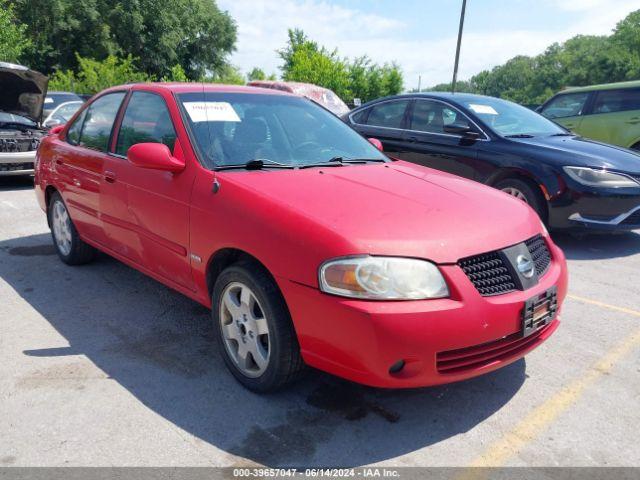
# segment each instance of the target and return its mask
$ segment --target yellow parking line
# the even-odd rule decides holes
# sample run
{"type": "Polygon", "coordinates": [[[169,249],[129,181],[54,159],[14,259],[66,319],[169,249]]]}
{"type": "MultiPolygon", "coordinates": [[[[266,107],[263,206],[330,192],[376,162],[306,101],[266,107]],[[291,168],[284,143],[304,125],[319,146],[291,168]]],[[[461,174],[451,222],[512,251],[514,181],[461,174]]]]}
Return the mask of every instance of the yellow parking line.
{"type": "MultiPolygon", "coordinates": [[[[632,352],[635,348],[640,346],[640,330],[638,330],[622,342],[607,352],[602,358],[589,368],[581,378],[575,380],[533,410],[511,430],[506,433],[498,440],[492,444],[479,456],[471,462],[470,467],[495,467],[503,465],[508,459],[515,455],[542,433],[557,418],[572,405],[577,402],[587,388],[595,383],[600,377],[609,373],[616,363],[632,352]]],[[[572,299],[640,317],[640,312],[573,295],[568,295],[572,299]]],[[[485,478],[490,474],[490,470],[484,469],[469,469],[458,479],[472,479],[485,478]]]]}
{"type": "Polygon", "coordinates": [[[638,311],[622,307],[619,307],[595,300],[571,294],[568,294],[567,297],[571,299],[601,307],[617,311],[631,315],[640,317],[640,311],[638,311]]]}

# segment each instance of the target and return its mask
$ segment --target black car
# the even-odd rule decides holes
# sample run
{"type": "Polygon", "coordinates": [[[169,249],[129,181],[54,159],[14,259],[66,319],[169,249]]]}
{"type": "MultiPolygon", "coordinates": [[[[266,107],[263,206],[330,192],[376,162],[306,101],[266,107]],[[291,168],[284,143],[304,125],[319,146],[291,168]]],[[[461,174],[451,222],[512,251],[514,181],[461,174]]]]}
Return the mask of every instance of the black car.
{"type": "Polygon", "coordinates": [[[380,139],[385,151],[392,157],[438,169],[487,184],[519,198],[528,203],[552,229],[569,229],[580,227],[614,230],[640,229],[640,154],[626,149],[584,139],[529,109],[508,101],[481,95],[440,93],[433,92],[392,96],[370,102],[348,113],[342,118],[364,136],[380,139]]]}

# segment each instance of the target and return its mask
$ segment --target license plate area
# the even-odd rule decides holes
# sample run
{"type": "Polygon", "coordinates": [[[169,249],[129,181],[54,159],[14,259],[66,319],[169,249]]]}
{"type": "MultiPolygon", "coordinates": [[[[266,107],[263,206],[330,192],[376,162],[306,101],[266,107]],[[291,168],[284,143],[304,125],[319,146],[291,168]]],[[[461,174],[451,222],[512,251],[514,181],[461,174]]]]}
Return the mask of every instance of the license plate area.
{"type": "Polygon", "coordinates": [[[525,303],[524,309],[522,315],[522,336],[526,337],[530,335],[551,322],[555,318],[557,310],[557,288],[553,286],[545,292],[529,299],[525,303]]]}

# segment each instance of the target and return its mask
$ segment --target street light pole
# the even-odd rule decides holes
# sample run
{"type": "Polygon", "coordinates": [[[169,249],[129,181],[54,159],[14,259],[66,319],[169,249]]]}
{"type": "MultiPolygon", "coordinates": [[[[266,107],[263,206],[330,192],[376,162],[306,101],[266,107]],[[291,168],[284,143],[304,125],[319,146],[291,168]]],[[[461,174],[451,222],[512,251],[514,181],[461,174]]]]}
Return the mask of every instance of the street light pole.
{"type": "Polygon", "coordinates": [[[456,51],[454,68],[452,86],[452,93],[455,93],[457,78],[458,67],[462,36],[464,21],[466,5],[466,0],[463,0],[462,5],[461,13],[460,17],[459,28],[456,51]]]}

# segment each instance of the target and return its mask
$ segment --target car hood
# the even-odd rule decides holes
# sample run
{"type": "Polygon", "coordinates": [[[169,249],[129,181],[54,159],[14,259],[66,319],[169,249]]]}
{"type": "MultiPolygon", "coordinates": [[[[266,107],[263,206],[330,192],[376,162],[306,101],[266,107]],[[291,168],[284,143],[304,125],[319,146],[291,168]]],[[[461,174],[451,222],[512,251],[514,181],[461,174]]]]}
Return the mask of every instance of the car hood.
{"type": "Polygon", "coordinates": [[[437,263],[454,263],[461,258],[498,249],[521,242],[541,232],[541,223],[533,210],[523,203],[504,193],[478,183],[409,163],[398,161],[392,163],[344,166],[340,167],[244,172],[233,172],[233,181],[261,198],[255,201],[267,202],[280,212],[287,212],[298,217],[294,223],[300,226],[312,223],[314,228],[304,230],[317,232],[308,242],[309,248],[322,249],[325,245],[340,243],[340,251],[326,252],[336,255],[364,254],[395,255],[429,259],[437,263]]]}
{"type": "Polygon", "coordinates": [[[38,123],[41,121],[44,99],[47,91],[48,77],[36,71],[31,70],[23,66],[4,62],[0,62],[0,103],[0,110],[9,113],[20,115],[28,118],[38,123]]]}
{"type": "Polygon", "coordinates": [[[640,173],[640,154],[628,149],[594,141],[577,136],[560,136],[556,137],[540,137],[516,139],[508,139],[515,143],[535,147],[530,152],[532,157],[542,156],[544,158],[560,165],[584,166],[609,169],[623,172],[636,174],[640,173]]]}

